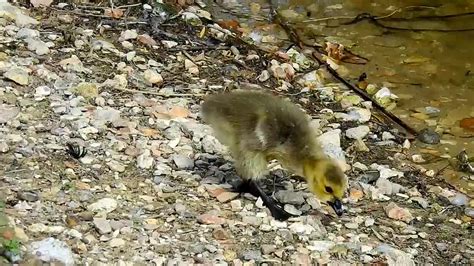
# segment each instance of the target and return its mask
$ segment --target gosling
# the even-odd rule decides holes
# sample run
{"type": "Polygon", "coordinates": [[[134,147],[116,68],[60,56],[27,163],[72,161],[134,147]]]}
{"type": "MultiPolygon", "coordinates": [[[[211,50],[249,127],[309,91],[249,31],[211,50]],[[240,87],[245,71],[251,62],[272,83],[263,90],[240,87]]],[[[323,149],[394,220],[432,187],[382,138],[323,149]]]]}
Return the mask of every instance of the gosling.
{"type": "Polygon", "coordinates": [[[309,123],[308,117],[299,107],[287,100],[270,94],[256,91],[238,90],[232,92],[215,94],[207,97],[201,107],[201,117],[203,121],[211,126],[217,139],[224,145],[228,147],[230,153],[234,160],[236,170],[244,182],[235,190],[242,193],[247,192],[262,198],[263,202],[275,219],[285,220],[292,216],[263,191],[257,182],[268,174],[268,161],[275,159],[286,169],[299,176],[304,177],[308,184],[310,190],[316,197],[330,205],[338,216],[342,216],[343,210],[341,201],[347,186],[347,179],[337,163],[325,155],[316,139],[316,135],[309,123]]]}

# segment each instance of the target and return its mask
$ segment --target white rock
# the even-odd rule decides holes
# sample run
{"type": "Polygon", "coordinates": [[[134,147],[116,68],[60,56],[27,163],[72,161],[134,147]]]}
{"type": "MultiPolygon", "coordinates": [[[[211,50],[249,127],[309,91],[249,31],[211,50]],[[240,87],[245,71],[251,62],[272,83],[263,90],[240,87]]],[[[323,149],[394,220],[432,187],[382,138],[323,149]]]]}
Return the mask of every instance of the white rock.
{"type": "Polygon", "coordinates": [[[154,160],[151,154],[150,150],[145,150],[142,154],[137,157],[137,166],[142,169],[149,169],[153,167],[154,160]]]}
{"type": "Polygon", "coordinates": [[[194,160],[185,155],[177,154],[172,157],[173,161],[178,168],[179,169],[190,169],[194,168],[194,160]]]}
{"type": "Polygon", "coordinates": [[[173,41],[162,40],[161,42],[164,46],[166,48],[171,48],[177,46],[178,44],[177,42],[173,41]]]}
{"type": "Polygon", "coordinates": [[[109,213],[113,211],[117,208],[118,204],[116,200],[111,198],[103,198],[94,203],[90,204],[87,208],[89,211],[98,212],[102,212],[109,213]]]}
{"type": "Polygon", "coordinates": [[[270,75],[268,71],[267,70],[263,70],[259,76],[257,77],[260,82],[264,82],[268,80],[270,77],[270,75]]]}
{"type": "Polygon", "coordinates": [[[365,220],[365,221],[364,223],[366,227],[370,227],[370,226],[374,225],[375,221],[373,218],[369,217],[365,220]]]}
{"type": "Polygon", "coordinates": [[[349,107],[348,110],[347,116],[345,120],[352,121],[357,121],[361,123],[365,123],[369,121],[371,117],[371,113],[370,110],[364,108],[356,107],[349,107]]]}
{"type": "Polygon", "coordinates": [[[366,165],[359,162],[355,162],[353,165],[354,170],[355,169],[358,169],[362,171],[367,171],[368,169],[368,167],[366,165]]]}
{"type": "Polygon", "coordinates": [[[138,36],[138,34],[136,30],[126,30],[122,32],[119,38],[119,40],[120,42],[128,40],[136,39],[138,36]]]}
{"type": "Polygon", "coordinates": [[[382,134],[382,140],[384,141],[391,140],[395,139],[395,136],[389,132],[385,131],[382,134]]]}
{"type": "Polygon", "coordinates": [[[18,107],[14,106],[7,105],[3,104],[0,104],[0,124],[4,124],[10,121],[16,117],[20,113],[20,109],[18,107]]]}
{"type": "Polygon", "coordinates": [[[340,140],[341,130],[339,129],[333,129],[335,130],[330,130],[324,133],[318,137],[318,142],[319,142],[323,145],[327,144],[331,144],[335,146],[340,147],[340,140]]]}
{"type": "Polygon", "coordinates": [[[354,128],[347,129],[345,133],[348,138],[355,139],[361,139],[365,137],[370,131],[370,129],[368,126],[362,125],[354,128]]]}
{"type": "Polygon", "coordinates": [[[214,136],[210,135],[206,135],[202,140],[201,142],[203,150],[207,153],[216,154],[221,154],[225,153],[226,149],[214,136]]]}
{"type": "Polygon", "coordinates": [[[378,170],[380,173],[380,177],[388,179],[388,178],[397,176],[399,177],[403,177],[403,172],[391,169],[383,165],[379,165],[375,163],[370,166],[371,169],[378,170]]]}
{"type": "Polygon", "coordinates": [[[113,239],[109,242],[109,245],[112,247],[119,247],[124,246],[126,242],[121,238],[115,238],[113,239]]]}
{"type": "Polygon", "coordinates": [[[346,160],[344,152],[340,146],[340,139],[341,129],[336,129],[332,130],[326,132],[317,138],[318,141],[321,145],[325,154],[329,157],[336,160],[339,165],[345,170],[350,167],[346,164],[346,160]]]}
{"type": "Polygon", "coordinates": [[[240,211],[242,208],[242,204],[241,200],[232,200],[230,203],[231,207],[233,211],[240,211]]]}
{"type": "Polygon", "coordinates": [[[185,59],[184,63],[185,67],[185,68],[190,74],[195,75],[199,74],[199,69],[197,65],[195,63],[188,59],[185,59]]]}
{"type": "Polygon", "coordinates": [[[41,260],[45,262],[51,262],[56,260],[68,266],[74,265],[74,259],[73,254],[71,250],[66,243],[51,237],[49,238],[31,243],[29,247],[30,253],[34,256],[38,257],[41,260]]]}
{"type": "Polygon", "coordinates": [[[376,251],[386,255],[388,260],[388,262],[387,260],[388,265],[399,265],[414,266],[416,265],[413,260],[411,255],[410,254],[392,247],[387,244],[382,244],[376,248],[376,251]]]}
{"type": "Polygon", "coordinates": [[[33,51],[38,55],[45,55],[49,53],[50,51],[50,50],[47,44],[41,40],[36,38],[29,38],[24,41],[28,44],[27,45],[28,50],[33,51]]]}
{"type": "Polygon", "coordinates": [[[407,149],[406,150],[410,149],[411,145],[410,141],[407,139],[406,139],[403,144],[403,149],[407,149]]]}
{"type": "Polygon", "coordinates": [[[357,229],[359,227],[357,223],[346,223],[345,226],[346,228],[351,229],[357,229]]]}
{"type": "Polygon", "coordinates": [[[103,235],[112,232],[112,228],[109,221],[107,219],[103,218],[94,218],[93,221],[95,227],[99,233],[99,234],[103,235]]]}
{"type": "Polygon", "coordinates": [[[40,86],[35,89],[35,100],[40,101],[42,100],[47,96],[51,94],[51,88],[50,88],[47,86],[40,86]]]}
{"type": "Polygon", "coordinates": [[[124,172],[125,170],[125,166],[122,164],[114,160],[112,160],[106,163],[106,164],[110,169],[111,170],[117,172],[124,172]]]}
{"type": "Polygon", "coordinates": [[[15,67],[13,68],[11,68],[4,73],[3,76],[7,79],[13,81],[18,84],[21,85],[28,85],[29,83],[29,76],[28,72],[21,68],[15,67]]]}
{"type": "Polygon", "coordinates": [[[379,177],[376,182],[376,186],[382,194],[386,195],[390,195],[398,193],[401,191],[404,191],[404,187],[398,184],[392,182],[385,178],[379,177]]]}
{"type": "Polygon", "coordinates": [[[151,69],[147,69],[144,73],[144,78],[147,83],[152,85],[155,84],[161,84],[163,81],[162,75],[156,72],[156,71],[151,69]]]}
{"type": "Polygon", "coordinates": [[[18,39],[25,39],[39,37],[40,35],[39,31],[37,30],[32,29],[28,28],[22,28],[17,32],[16,37],[18,39]]]}
{"type": "Polygon", "coordinates": [[[310,234],[315,230],[311,225],[305,224],[298,222],[297,222],[290,225],[289,228],[292,233],[300,235],[306,235],[310,234]]]}
{"type": "Polygon", "coordinates": [[[311,241],[309,245],[307,247],[308,250],[320,252],[326,252],[330,250],[331,248],[335,246],[335,243],[331,241],[321,240],[317,241],[311,241]]]}
{"type": "Polygon", "coordinates": [[[0,141],[0,153],[5,153],[9,151],[10,149],[10,148],[6,142],[2,141],[1,143],[0,141]]]}
{"type": "Polygon", "coordinates": [[[423,157],[421,157],[423,156],[419,154],[416,154],[412,155],[412,161],[416,163],[424,163],[425,161],[423,157]]]}

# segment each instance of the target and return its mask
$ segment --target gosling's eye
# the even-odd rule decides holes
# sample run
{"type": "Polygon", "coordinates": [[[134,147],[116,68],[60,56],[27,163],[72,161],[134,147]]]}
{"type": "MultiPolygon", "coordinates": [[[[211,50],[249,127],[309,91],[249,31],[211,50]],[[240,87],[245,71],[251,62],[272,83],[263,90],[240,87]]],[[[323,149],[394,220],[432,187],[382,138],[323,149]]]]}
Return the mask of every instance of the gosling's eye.
{"type": "Polygon", "coordinates": [[[326,185],[325,189],[327,193],[333,193],[333,189],[331,187],[327,186],[326,185]]]}

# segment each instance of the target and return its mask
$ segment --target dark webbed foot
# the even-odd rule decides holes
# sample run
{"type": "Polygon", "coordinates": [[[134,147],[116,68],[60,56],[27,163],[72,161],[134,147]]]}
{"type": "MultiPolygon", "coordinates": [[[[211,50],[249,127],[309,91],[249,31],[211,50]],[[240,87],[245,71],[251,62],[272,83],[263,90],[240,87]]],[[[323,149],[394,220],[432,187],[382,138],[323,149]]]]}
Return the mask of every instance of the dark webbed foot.
{"type": "Polygon", "coordinates": [[[284,221],[293,216],[295,216],[287,212],[277,203],[272,198],[267,195],[257,183],[256,181],[250,180],[244,180],[243,182],[234,187],[233,191],[240,193],[249,193],[256,197],[261,197],[264,204],[270,211],[273,217],[277,220],[284,221]]]}

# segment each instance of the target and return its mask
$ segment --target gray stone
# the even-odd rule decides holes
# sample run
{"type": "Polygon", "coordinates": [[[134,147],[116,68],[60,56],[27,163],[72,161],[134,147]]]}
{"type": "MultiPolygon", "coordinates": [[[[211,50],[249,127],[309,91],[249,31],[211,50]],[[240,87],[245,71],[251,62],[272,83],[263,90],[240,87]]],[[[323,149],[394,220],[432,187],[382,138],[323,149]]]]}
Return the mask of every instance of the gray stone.
{"type": "Polygon", "coordinates": [[[376,186],[382,194],[386,195],[390,195],[398,193],[404,190],[404,187],[398,184],[392,182],[385,178],[378,178],[376,182],[376,186]]]}
{"type": "Polygon", "coordinates": [[[376,251],[383,254],[387,256],[389,266],[390,265],[400,265],[415,266],[415,264],[410,254],[392,247],[387,244],[382,244],[376,248],[376,251]]]}
{"type": "Polygon", "coordinates": [[[116,200],[111,198],[102,198],[96,202],[89,205],[87,208],[90,211],[96,212],[100,212],[109,213],[113,211],[117,208],[118,204],[116,200]]]}
{"type": "Polygon", "coordinates": [[[0,104],[0,124],[3,124],[8,122],[15,118],[20,113],[20,109],[18,107],[14,106],[7,105],[3,104],[0,104]]]}
{"type": "Polygon", "coordinates": [[[38,55],[45,55],[49,53],[50,51],[50,50],[47,44],[39,39],[35,38],[29,38],[24,41],[28,44],[27,45],[28,50],[33,51],[38,55]]]}
{"type": "Polygon", "coordinates": [[[474,208],[471,208],[469,207],[465,209],[465,215],[470,216],[468,217],[474,218],[474,208]]]}
{"type": "Polygon", "coordinates": [[[304,197],[302,192],[297,192],[285,190],[281,190],[275,193],[275,198],[280,202],[286,204],[298,205],[302,205],[305,201],[304,197]]]}
{"type": "Polygon", "coordinates": [[[263,244],[261,247],[261,249],[262,253],[266,255],[271,253],[275,251],[276,250],[276,246],[275,245],[267,244],[263,244]]]}
{"type": "Polygon", "coordinates": [[[363,125],[353,128],[347,129],[345,133],[348,138],[355,139],[362,139],[370,132],[370,128],[367,126],[363,125]]]}
{"type": "Polygon", "coordinates": [[[194,168],[194,160],[184,155],[177,154],[172,157],[173,161],[178,168],[179,169],[190,169],[194,168]]]}
{"type": "Polygon", "coordinates": [[[112,160],[106,163],[106,164],[110,169],[110,170],[118,172],[124,172],[125,170],[125,166],[122,164],[114,160],[112,160]]]}
{"type": "Polygon", "coordinates": [[[16,38],[21,39],[26,39],[30,38],[39,37],[40,35],[39,31],[33,29],[27,28],[22,28],[17,32],[16,37],[16,38]]]}
{"type": "Polygon", "coordinates": [[[109,221],[107,219],[103,218],[94,218],[93,223],[99,234],[106,234],[112,232],[112,228],[109,221]]]}
{"type": "Polygon", "coordinates": [[[6,72],[2,75],[7,79],[13,81],[18,84],[21,85],[28,85],[29,83],[29,74],[24,69],[20,68],[11,68],[6,72]]]}
{"type": "Polygon", "coordinates": [[[440,135],[432,129],[428,128],[427,128],[425,129],[424,129],[419,132],[418,139],[422,142],[428,144],[439,144],[440,142],[440,135]]]}
{"type": "Polygon", "coordinates": [[[309,245],[307,248],[312,251],[322,252],[326,252],[330,250],[331,248],[335,246],[335,243],[331,241],[325,240],[318,240],[316,241],[311,241],[309,245]]]}
{"type": "Polygon", "coordinates": [[[215,137],[211,135],[206,135],[202,140],[202,146],[203,150],[207,153],[216,154],[220,154],[224,153],[225,149],[225,148],[215,137]]]}
{"type": "Polygon", "coordinates": [[[412,197],[411,200],[418,203],[423,209],[426,209],[429,205],[428,201],[421,197],[412,197]]]}
{"type": "Polygon", "coordinates": [[[243,252],[241,257],[242,257],[243,260],[247,260],[247,261],[251,260],[258,261],[262,260],[262,255],[260,251],[258,250],[249,250],[244,252],[243,252]]]}
{"type": "Polygon", "coordinates": [[[18,198],[22,200],[24,200],[30,202],[34,202],[39,200],[39,197],[37,193],[28,191],[21,191],[19,192],[18,193],[18,198]]]}
{"type": "Polygon", "coordinates": [[[298,210],[294,205],[289,204],[285,204],[284,206],[284,210],[293,215],[294,215],[298,216],[302,214],[302,211],[298,210]]]}
{"type": "Polygon", "coordinates": [[[450,199],[451,204],[455,205],[456,206],[463,206],[468,204],[469,200],[469,198],[465,195],[461,193],[457,192],[455,196],[451,198],[450,199]]]}

